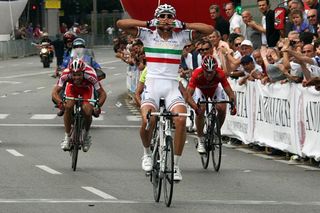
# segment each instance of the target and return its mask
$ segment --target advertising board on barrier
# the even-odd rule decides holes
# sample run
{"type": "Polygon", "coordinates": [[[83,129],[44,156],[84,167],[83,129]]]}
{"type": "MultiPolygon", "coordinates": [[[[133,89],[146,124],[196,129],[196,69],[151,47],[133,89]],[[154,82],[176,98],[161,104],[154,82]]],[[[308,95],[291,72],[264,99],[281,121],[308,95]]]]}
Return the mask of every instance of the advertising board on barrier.
{"type": "Polygon", "coordinates": [[[228,136],[240,139],[247,144],[253,142],[265,146],[274,148],[285,151],[305,157],[305,156],[313,158],[320,162],[320,92],[315,90],[313,87],[307,88],[303,88],[301,84],[289,83],[284,84],[276,83],[266,85],[262,85],[259,81],[253,82],[249,82],[245,85],[239,86],[235,80],[228,80],[236,95],[236,104],[238,112],[236,116],[232,116],[228,113],[224,124],[221,131],[223,135],[228,135],[228,136]]]}

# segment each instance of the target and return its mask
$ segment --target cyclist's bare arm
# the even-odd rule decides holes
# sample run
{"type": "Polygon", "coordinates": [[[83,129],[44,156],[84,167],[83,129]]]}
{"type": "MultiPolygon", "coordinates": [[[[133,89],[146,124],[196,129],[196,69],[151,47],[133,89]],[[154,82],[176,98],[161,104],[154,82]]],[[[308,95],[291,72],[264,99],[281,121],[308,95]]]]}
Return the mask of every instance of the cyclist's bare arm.
{"type": "Polygon", "coordinates": [[[117,21],[117,25],[119,28],[132,35],[135,36],[138,34],[138,27],[147,27],[147,23],[148,22],[139,20],[133,19],[122,19],[117,21]]]}
{"type": "Polygon", "coordinates": [[[185,101],[195,110],[197,110],[198,107],[196,102],[195,104],[195,100],[194,102],[192,95],[193,96],[195,90],[192,88],[188,87],[187,89],[188,99],[185,101]]]}
{"type": "Polygon", "coordinates": [[[229,98],[229,101],[235,102],[235,96],[233,91],[231,87],[229,86],[227,87],[224,88],[224,89],[227,94],[229,98]]]}
{"type": "Polygon", "coordinates": [[[195,39],[199,37],[204,37],[210,35],[213,31],[214,30],[212,26],[202,23],[186,23],[186,28],[189,29],[194,30],[193,37],[193,39],[195,39]]]}
{"type": "Polygon", "coordinates": [[[98,98],[99,100],[98,105],[101,107],[104,103],[106,101],[107,95],[104,89],[102,88],[104,87],[100,87],[97,91],[99,95],[98,98]]]}
{"type": "Polygon", "coordinates": [[[63,88],[57,85],[53,88],[52,93],[52,98],[57,104],[62,102],[62,100],[59,94],[60,94],[60,93],[62,89],[63,88]]]}

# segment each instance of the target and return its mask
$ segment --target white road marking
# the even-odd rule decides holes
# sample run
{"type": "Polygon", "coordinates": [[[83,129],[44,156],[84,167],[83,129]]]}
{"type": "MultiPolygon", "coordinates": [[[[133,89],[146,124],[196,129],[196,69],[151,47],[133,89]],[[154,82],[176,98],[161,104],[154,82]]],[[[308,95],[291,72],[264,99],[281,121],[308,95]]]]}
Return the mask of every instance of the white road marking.
{"type": "Polygon", "coordinates": [[[249,154],[252,154],[256,152],[246,149],[242,148],[237,148],[236,150],[249,154]]]}
{"type": "Polygon", "coordinates": [[[32,92],[32,90],[31,90],[26,90],[22,92],[27,93],[32,92]]]}
{"type": "Polygon", "coordinates": [[[19,84],[23,82],[11,81],[0,81],[0,84],[19,84]]]}
{"type": "Polygon", "coordinates": [[[126,116],[126,119],[129,121],[141,121],[141,116],[126,116]]]}
{"type": "Polygon", "coordinates": [[[0,203],[115,203],[124,204],[143,203],[154,203],[154,201],[137,201],[119,200],[112,200],[114,199],[106,200],[94,200],[76,199],[72,199],[68,200],[64,199],[0,199],[0,203]]]}
{"type": "Polygon", "coordinates": [[[63,174],[47,166],[43,165],[37,165],[35,166],[51,174],[63,174]]]}
{"type": "Polygon", "coordinates": [[[20,153],[13,149],[6,149],[6,151],[13,155],[17,157],[21,157],[24,156],[24,155],[20,153]]]}
{"type": "Polygon", "coordinates": [[[93,187],[85,186],[82,187],[82,188],[99,196],[103,198],[104,199],[111,199],[116,200],[118,199],[104,192],[93,187]]]}
{"type": "Polygon", "coordinates": [[[121,62],[120,58],[119,60],[116,60],[104,62],[99,63],[100,65],[104,64],[108,64],[117,62],[121,62]]]}
{"type": "Polygon", "coordinates": [[[104,120],[104,117],[105,116],[101,115],[97,118],[93,116],[93,120],[96,121],[100,121],[104,120]]]}
{"type": "Polygon", "coordinates": [[[50,119],[54,119],[58,116],[55,114],[35,114],[29,119],[32,119],[45,120],[50,119]]]}
{"type": "Polygon", "coordinates": [[[306,169],[304,170],[308,170],[311,171],[309,170],[314,171],[320,171],[320,168],[313,167],[306,165],[295,165],[298,167],[306,169]]]}
{"type": "MultiPolygon", "coordinates": [[[[62,124],[36,124],[22,123],[20,124],[0,124],[1,127],[64,127],[64,125],[62,124]]],[[[140,128],[140,125],[91,125],[92,128],[140,128]]]]}
{"type": "Polygon", "coordinates": [[[257,153],[253,154],[255,156],[261,157],[265,159],[270,159],[270,160],[274,159],[274,157],[263,154],[257,153]]]}
{"type": "Polygon", "coordinates": [[[2,140],[0,140],[0,143],[2,143],[2,140]]]}
{"type": "Polygon", "coordinates": [[[9,115],[10,114],[0,114],[0,119],[6,119],[9,115]]]}
{"type": "Polygon", "coordinates": [[[38,90],[46,88],[44,87],[37,87],[38,90]]]}
{"type": "Polygon", "coordinates": [[[118,76],[122,74],[123,73],[116,73],[112,75],[117,76],[118,76]]]}
{"type": "Polygon", "coordinates": [[[19,92],[15,92],[10,94],[15,95],[21,94],[19,92]]]}
{"type": "Polygon", "coordinates": [[[5,95],[2,95],[1,98],[6,98],[7,97],[6,93],[5,95]]]}
{"type": "MultiPolygon", "coordinates": [[[[320,201],[305,201],[307,202],[299,201],[274,201],[270,200],[270,201],[266,200],[262,201],[256,200],[191,200],[193,201],[187,200],[179,200],[179,203],[203,204],[212,204],[235,205],[251,205],[255,206],[260,205],[267,206],[265,205],[274,206],[320,206],[320,201]]],[[[154,200],[135,200],[137,201],[129,200],[116,200],[112,199],[104,200],[96,200],[74,199],[68,199],[70,200],[62,199],[0,199],[0,203],[14,204],[17,203],[58,203],[56,204],[65,203],[103,203],[126,204],[154,204],[154,200]]]]}
{"type": "Polygon", "coordinates": [[[0,79],[6,79],[17,78],[30,76],[41,75],[45,74],[52,73],[52,71],[40,71],[42,72],[30,73],[26,74],[14,75],[10,76],[0,77],[0,79]]]}

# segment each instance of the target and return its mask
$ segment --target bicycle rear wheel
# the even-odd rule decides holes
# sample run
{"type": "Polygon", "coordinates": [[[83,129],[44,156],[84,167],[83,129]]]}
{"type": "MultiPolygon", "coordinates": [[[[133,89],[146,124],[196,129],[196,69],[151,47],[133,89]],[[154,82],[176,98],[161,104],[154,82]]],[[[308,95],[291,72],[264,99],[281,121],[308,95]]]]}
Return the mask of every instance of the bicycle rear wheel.
{"type": "Polygon", "coordinates": [[[174,178],[174,158],[173,141],[171,136],[166,136],[166,146],[164,151],[165,159],[165,165],[164,176],[163,180],[164,180],[163,184],[164,188],[164,199],[167,207],[169,207],[171,204],[173,192],[174,178]]]}
{"type": "Polygon", "coordinates": [[[211,145],[210,144],[210,138],[212,134],[210,122],[209,124],[208,119],[207,117],[205,120],[204,130],[205,138],[205,146],[206,152],[200,155],[201,156],[201,160],[203,168],[206,170],[209,164],[210,156],[211,145]]]}
{"type": "Polygon", "coordinates": [[[220,124],[218,119],[216,118],[218,117],[214,117],[212,124],[213,124],[213,132],[212,149],[212,156],[213,164],[215,171],[219,171],[221,164],[222,146],[221,134],[220,129],[220,124]]]}
{"type": "Polygon", "coordinates": [[[155,202],[159,202],[161,193],[162,181],[162,180],[160,177],[160,159],[159,150],[159,146],[154,146],[153,151],[154,155],[153,156],[153,169],[151,173],[151,181],[153,186],[153,190],[154,198],[155,202]]]}

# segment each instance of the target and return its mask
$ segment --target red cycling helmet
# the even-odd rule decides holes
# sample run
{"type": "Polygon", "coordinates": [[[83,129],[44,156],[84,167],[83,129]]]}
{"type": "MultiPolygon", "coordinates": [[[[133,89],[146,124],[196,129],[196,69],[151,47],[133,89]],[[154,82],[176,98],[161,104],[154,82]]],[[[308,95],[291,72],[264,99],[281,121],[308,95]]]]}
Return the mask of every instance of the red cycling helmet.
{"type": "Polygon", "coordinates": [[[86,66],[84,61],[81,59],[75,58],[77,59],[75,59],[70,62],[68,67],[71,72],[80,72],[84,71],[86,66]]]}
{"type": "Polygon", "coordinates": [[[211,72],[216,70],[218,66],[217,61],[213,56],[209,55],[208,55],[204,57],[202,61],[201,65],[204,70],[208,72],[211,72]]]}

